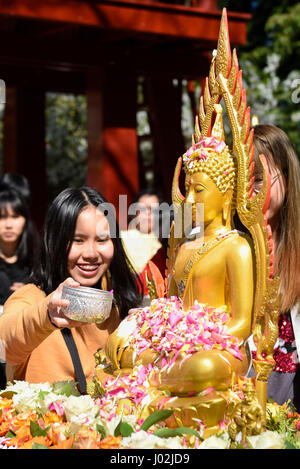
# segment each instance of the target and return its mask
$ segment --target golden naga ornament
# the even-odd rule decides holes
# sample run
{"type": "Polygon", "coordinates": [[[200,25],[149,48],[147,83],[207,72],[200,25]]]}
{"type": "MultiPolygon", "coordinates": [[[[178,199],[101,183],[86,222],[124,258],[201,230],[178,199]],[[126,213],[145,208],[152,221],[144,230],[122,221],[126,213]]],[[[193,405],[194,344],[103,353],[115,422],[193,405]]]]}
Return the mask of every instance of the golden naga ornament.
{"type": "MultiPolygon", "coordinates": [[[[173,418],[168,421],[169,426],[194,426],[201,420],[206,426],[206,435],[218,431],[218,422],[229,416],[235,381],[247,374],[250,363],[246,345],[247,338],[252,334],[257,348],[256,359],[253,364],[256,372],[255,390],[259,403],[253,397],[232,413],[233,424],[245,434],[258,432],[264,425],[267,379],[274,365],[272,354],[278,331],[278,279],[273,276],[272,261],[273,249],[270,229],[265,216],[269,201],[270,181],[264,156],[260,155],[264,173],[262,189],[256,194],[253,190],[254,153],[253,133],[250,129],[250,114],[235,49],[231,55],[226,12],[224,8],[222,16],[218,43],[201,100],[191,148],[177,161],[172,186],[172,197],[175,215],[170,234],[168,253],[165,297],[161,299],[163,278],[160,283],[160,290],[155,288],[155,278],[150,279],[152,302],[147,312],[142,310],[130,315],[108,339],[105,351],[110,361],[114,376],[141,368],[148,371],[147,382],[153,398],[148,406],[149,412],[165,407],[174,411],[173,418]],[[232,148],[226,144],[222,116],[223,110],[227,114],[232,136],[232,148]],[[181,193],[178,182],[183,164],[185,174],[185,197],[181,193]],[[200,229],[201,236],[193,236],[200,229]]],[[[103,380],[103,370],[96,370],[97,379],[103,380]]],[[[248,386],[247,391],[252,397],[252,391],[248,386]]]]}
{"type": "MultiPolygon", "coordinates": [[[[278,320],[279,298],[278,291],[279,279],[273,277],[273,247],[270,227],[267,223],[266,215],[270,194],[270,180],[264,155],[259,156],[264,169],[263,186],[259,193],[255,194],[253,190],[254,155],[253,135],[254,129],[250,130],[250,109],[247,105],[246,92],[242,83],[242,72],[239,68],[236,51],[231,55],[226,12],[224,9],[221,22],[217,51],[212,61],[204,92],[201,98],[199,115],[196,119],[195,130],[193,140],[195,151],[191,156],[183,157],[187,174],[201,169],[202,162],[192,163],[198,152],[197,144],[206,138],[214,136],[220,141],[224,141],[224,131],[222,123],[220,101],[223,100],[232,133],[232,152],[235,157],[236,184],[234,190],[234,205],[240,221],[251,236],[254,249],[254,255],[255,265],[253,307],[252,311],[251,328],[257,349],[257,358],[253,362],[257,377],[257,388],[260,397],[260,401],[264,408],[266,404],[266,390],[268,377],[274,366],[273,349],[278,333],[278,320]]],[[[182,206],[186,201],[178,188],[179,175],[183,159],[179,158],[175,171],[172,190],[172,198],[178,212],[182,213],[182,206]]],[[[219,171],[213,171],[214,165],[210,163],[205,171],[211,172],[214,180],[220,178],[222,182],[218,184],[222,193],[223,188],[232,187],[232,182],[234,178],[234,172],[229,163],[224,172],[226,177],[220,177],[219,171]]],[[[173,225],[171,232],[170,251],[168,257],[168,271],[170,282],[170,292],[172,292],[172,281],[175,258],[173,253],[177,245],[182,242],[182,238],[175,238],[173,225]]],[[[223,165],[219,157],[219,166],[223,165]]]]}

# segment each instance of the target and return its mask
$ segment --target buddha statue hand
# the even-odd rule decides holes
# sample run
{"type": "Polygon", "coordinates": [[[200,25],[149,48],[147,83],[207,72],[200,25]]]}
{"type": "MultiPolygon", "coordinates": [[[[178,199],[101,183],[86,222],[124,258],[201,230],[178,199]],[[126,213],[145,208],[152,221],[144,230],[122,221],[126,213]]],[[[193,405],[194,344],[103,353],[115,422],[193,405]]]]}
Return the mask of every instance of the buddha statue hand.
{"type": "Polygon", "coordinates": [[[122,321],[119,326],[109,337],[106,343],[105,348],[105,352],[112,365],[113,369],[120,369],[121,355],[122,357],[123,352],[126,347],[131,336],[136,327],[136,322],[134,314],[131,314],[122,321]]]}

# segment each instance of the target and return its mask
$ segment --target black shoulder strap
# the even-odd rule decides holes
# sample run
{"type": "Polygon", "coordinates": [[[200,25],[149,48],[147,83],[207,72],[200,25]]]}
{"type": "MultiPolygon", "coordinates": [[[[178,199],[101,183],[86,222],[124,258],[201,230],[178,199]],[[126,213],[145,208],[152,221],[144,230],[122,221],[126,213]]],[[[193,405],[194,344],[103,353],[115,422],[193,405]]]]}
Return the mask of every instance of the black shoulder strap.
{"type": "Polygon", "coordinates": [[[72,333],[71,329],[67,328],[64,328],[60,330],[62,334],[70,354],[73,364],[75,372],[76,379],[78,383],[78,387],[81,394],[86,394],[87,385],[86,384],[86,379],[82,367],[80,359],[78,352],[72,333]]]}

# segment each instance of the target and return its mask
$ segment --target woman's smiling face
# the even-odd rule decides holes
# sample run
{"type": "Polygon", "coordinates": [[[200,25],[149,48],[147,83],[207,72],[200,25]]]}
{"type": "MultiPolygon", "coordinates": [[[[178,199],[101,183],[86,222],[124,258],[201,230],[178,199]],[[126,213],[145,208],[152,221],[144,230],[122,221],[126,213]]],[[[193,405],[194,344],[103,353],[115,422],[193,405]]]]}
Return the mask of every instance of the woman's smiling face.
{"type": "Polygon", "coordinates": [[[83,286],[94,286],[100,279],[109,267],[114,254],[114,246],[110,235],[109,224],[104,214],[92,205],[91,205],[80,212],[77,221],[74,236],[68,256],[68,271],[71,277],[83,286]]]}
{"type": "MultiPolygon", "coordinates": [[[[268,159],[267,161],[268,169],[270,177],[270,200],[266,215],[269,223],[274,230],[277,226],[279,221],[278,217],[285,200],[287,189],[287,183],[285,178],[280,170],[280,168],[276,166],[271,154],[267,155],[268,159]]],[[[254,184],[254,189],[257,194],[262,186],[263,181],[263,177],[261,165],[259,162],[256,166],[258,171],[254,175],[255,179],[254,184]]]]}

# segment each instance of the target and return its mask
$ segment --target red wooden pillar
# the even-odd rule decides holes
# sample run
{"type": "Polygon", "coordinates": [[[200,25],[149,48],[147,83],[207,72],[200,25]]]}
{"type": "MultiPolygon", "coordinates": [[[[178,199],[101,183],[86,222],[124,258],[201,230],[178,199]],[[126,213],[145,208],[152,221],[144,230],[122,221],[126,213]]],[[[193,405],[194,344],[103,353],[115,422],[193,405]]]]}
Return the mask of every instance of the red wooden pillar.
{"type": "Polygon", "coordinates": [[[179,81],[177,87],[171,78],[153,78],[147,78],[148,94],[155,155],[155,186],[160,189],[166,201],[171,202],[171,190],[174,171],[177,160],[186,150],[181,125],[182,88],[179,81]]]}
{"type": "Polygon", "coordinates": [[[16,173],[24,175],[29,181],[32,196],[31,211],[34,220],[39,227],[43,224],[45,213],[47,209],[48,200],[47,187],[45,141],[45,92],[39,88],[21,87],[6,87],[6,101],[4,115],[3,148],[3,162],[2,173],[16,173]]]}
{"type": "Polygon", "coordinates": [[[119,195],[126,195],[129,203],[139,189],[138,166],[138,144],[136,128],[136,104],[137,84],[136,77],[129,74],[122,70],[114,70],[110,69],[100,73],[93,72],[88,76],[87,85],[88,127],[88,157],[87,184],[99,190],[107,199],[111,203],[115,205],[117,216],[119,212],[119,195]]]}

